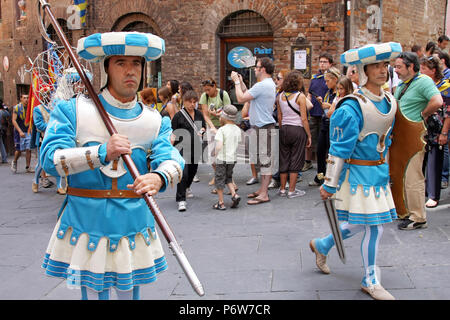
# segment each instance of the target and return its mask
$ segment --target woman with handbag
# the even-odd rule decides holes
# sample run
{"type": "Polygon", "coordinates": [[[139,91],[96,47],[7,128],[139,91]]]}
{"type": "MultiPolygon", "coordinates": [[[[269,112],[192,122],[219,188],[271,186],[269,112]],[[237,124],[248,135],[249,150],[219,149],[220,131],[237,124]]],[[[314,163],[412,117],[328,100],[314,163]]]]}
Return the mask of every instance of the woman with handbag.
{"type": "Polygon", "coordinates": [[[444,109],[445,110],[450,101],[450,97],[448,93],[450,86],[448,79],[444,79],[443,73],[443,69],[438,58],[434,56],[421,59],[420,72],[432,78],[441,93],[444,103],[442,107],[436,112],[427,118],[426,124],[427,126],[427,132],[425,139],[427,143],[425,156],[423,165],[426,177],[425,189],[428,200],[425,205],[428,208],[434,208],[439,204],[441,189],[441,178],[443,166],[444,154],[443,146],[440,138],[441,134],[446,134],[443,131],[444,109]]]}
{"type": "Polygon", "coordinates": [[[306,191],[295,189],[296,185],[298,173],[303,167],[305,159],[305,147],[311,147],[311,135],[309,127],[307,112],[307,106],[302,74],[297,71],[293,71],[286,76],[277,99],[278,103],[278,123],[280,128],[279,143],[279,160],[280,184],[279,195],[291,198],[299,197],[304,195],[306,191]],[[286,184],[289,176],[289,191],[286,193],[286,184]]]}

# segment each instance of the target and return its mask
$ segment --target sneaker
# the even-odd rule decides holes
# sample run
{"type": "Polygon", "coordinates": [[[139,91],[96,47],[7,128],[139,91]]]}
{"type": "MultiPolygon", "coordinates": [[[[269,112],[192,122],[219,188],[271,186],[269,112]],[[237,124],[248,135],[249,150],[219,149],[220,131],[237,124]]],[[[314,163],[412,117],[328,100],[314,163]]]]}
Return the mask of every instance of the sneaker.
{"type": "Polygon", "coordinates": [[[35,173],[35,170],[34,169],[30,167],[26,167],[26,173],[35,173]]]}
{"type": "Polygon", "coordinates": [[[415,222],[409,219],[404,220],[406,221],[401,222],[398,226],[399,229],[402,230],[413,230],[423,228],[427,228],[427,222],[415,222]]]}
{"type": "Polygon", "coordinates": [[[361,290],[366,293],[370,295],[373,299],[378,300],[395,300],[395,298],[385,289],[379,284],[375,284],[368,287],[362,286],[361,285],[361,290]]]}
{"type": "Polygon", "coordinates": [[[441,184],[441,189],[447,189],[448,187],[448,181],[442,181],[441,184]]]}
{"type": "Polygon", "coordinates": [[[194,196],[191,190],[191,188],[187,188],[186,191],[186,198],[193,198],[194,196]]]}
{"type": "Polygon", "coordinates": [[[11,163],[11,169],[13,173],[17,173],[17,162],[13,161],[11,163]]]}
{"type": "Polygon", "coordinates": [[[281,197],[286,197],[287,195],[286,189],[279,189],[278,191],[278,195],[281,197]]]}
{"type": "Polygon", "coordinates": [[[196,174],[193,179],[193,182],[196,183],[200,182],[200,180],[196,174]]]}
{"type": "Polygon", "coordinates": [[[186,201],[179,201],[178,204],[178,211],[183,212],[181,211],[186,211],[187,207],[187,205],[186,201]]]}
{"type": "Polygon", "coordinates": [[[54,183],[47,178],[45,178],[41,180],[41,186],[44,188],[48,188],[52,186],[53,186],[54,183]]]}
{"type": "Polygon", "coordinates": [[[252,185],[257,183],[260,181],[256,178],[253,177],[247,181],[246,184],[248,185],[252,185]]]}
{"type": "Polygon", "coordinates": [[[296,189],[292,192],[288,192],[287,197],[289,199],[295,198],[298,197],[303,196],[307,193],[305,191],[297,189],[296,189]]]}
{"type": "Polygon", "coordinates": [[[280,186],[280,182],[272,178],[270,184],[268,185],[268,189],[272,189],[279,188],[280,186]]]}
{"type": "Polygon", "coordinates": [[[308,185],[309,186],[321,186],[321,183],[317,182],[314,180],[313,180],[309,182],[308,185]]]}
{"type": "Polygon", "coordinates": [[[309,170],[313,168],[313,166],[312,162],[307,162],[305,161],[304,165],[301,171],[304,172],[309,170]]]}

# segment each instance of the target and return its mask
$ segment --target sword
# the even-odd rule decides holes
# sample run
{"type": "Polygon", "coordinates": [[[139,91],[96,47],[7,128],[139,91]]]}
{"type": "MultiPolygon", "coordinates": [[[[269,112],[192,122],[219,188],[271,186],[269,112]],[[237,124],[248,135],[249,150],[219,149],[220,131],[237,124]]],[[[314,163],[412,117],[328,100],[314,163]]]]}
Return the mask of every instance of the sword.
{"type": "Polygon", "coordinates": [[[343,201],[339,199],[329,198],[325,199],[327,200],[323,200],[324,205],[327,216],[338,253],[341,260],[345,265],[346,261],[346,258],[343,241],[342,235],[339,226],[339,222],[338,222],[336,210],[334,205],[334,201],[343,201]]]}

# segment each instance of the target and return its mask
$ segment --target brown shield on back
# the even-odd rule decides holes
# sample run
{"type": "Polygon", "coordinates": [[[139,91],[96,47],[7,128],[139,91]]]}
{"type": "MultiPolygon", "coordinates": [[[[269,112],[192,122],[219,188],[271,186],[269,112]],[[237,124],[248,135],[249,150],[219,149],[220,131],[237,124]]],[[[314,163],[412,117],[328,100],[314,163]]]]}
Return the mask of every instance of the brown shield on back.
{"type": "Polygon", "coordinates": [[[399,218],[405,218],[408,214],[407,206],[405,196],[404,183],[406,170],[412,157],[417,153],[423,150],[426,144],[423,138],[426,132],[426,128],[423,121],[417,122],[410,120],[403,115],[399,107],[397,110],[393,132],[392,144],[389,150],[389,163],[392,195],[399,218]]]}

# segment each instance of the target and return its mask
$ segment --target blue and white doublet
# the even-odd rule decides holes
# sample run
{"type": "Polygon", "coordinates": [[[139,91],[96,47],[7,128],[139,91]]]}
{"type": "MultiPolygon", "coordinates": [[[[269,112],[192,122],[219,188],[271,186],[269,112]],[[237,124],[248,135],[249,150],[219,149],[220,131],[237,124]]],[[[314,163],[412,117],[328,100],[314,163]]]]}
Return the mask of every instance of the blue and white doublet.
{"type": "Polygon", "coordinates": [[[389,183],[389,166],[386,160],[391,141],[390,136],[392,131],[397,105],[395,100],[389,93],[385,93],[385,97],[380,101],[369,100],[361,90],[356,94],[344,98],[330,119],[330,148],[324,187],[327,192],[335,194],[336,199],[335,205],[339,220],[346,221],[351,224],[368,225],[378,225],[391,222],[397,218],[395,207],[389,183]]]}
{"type": "MultiPolygon", "coordinates": [[[[45,171],[53,175],[68,176],[68,193],[60,210],[58,219],[46,251],[43,267],[48,275],[67,279],[67,285],[75,287],[84,286],[99,292],[115,287],[119,290],[127,291],[138,285],[150,283],[156,280],[157,274],[168,268],[161,244],[155,228],[155,220],[142,196],[130,197],[122,195],[133,191],[127,189],[127,184],[133,184],[134,180],[121,161],[106,162],[106,146],[109,136],[94,104],[82,94],[70,100],[60,102],[52,112],[41,150],[41,162],[45,171]],[[75,195],[69,190],[81,190],[94,192],[111,192],[116,196],[108,197],[75,195]]],[[[144,107],[135,100],[127,104],[119,103],[106,89],[98,96],[118,132],[128,137],[132,147],[132,158],[141,174],[148,173],[147,158],[150,158],[151,171],[160,174],[165,182],[161,192],[170,184],[178,183],[184,166],[184,160],[170,142],[171,128],[170,120],[162,118],[157,111],[144,107]]]]}

